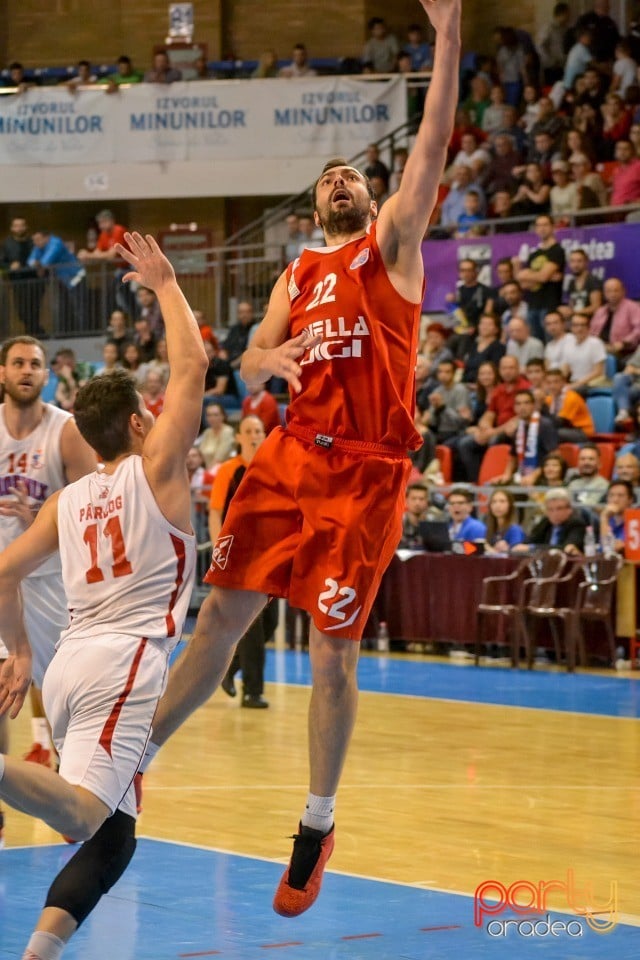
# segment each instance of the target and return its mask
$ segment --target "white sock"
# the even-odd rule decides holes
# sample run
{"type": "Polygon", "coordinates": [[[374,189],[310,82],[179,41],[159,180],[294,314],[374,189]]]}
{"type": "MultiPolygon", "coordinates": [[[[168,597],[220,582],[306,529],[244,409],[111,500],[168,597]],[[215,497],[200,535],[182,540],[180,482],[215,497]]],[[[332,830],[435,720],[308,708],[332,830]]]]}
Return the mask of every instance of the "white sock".
{"type": "Polygon", "coordinates": [[[37,931],[32,934],[24,954],[22,960],[59,960],[66,944],[54,934],[37,931]]]}
{"type": "Polygon", "coordinates": [[[0,754],[0,781],[2,780],[4,773],[5,766],[5,762],[4,755],[0,754]]]}
{"type": "Polygon", "coordinates": [[[51,741],[48,724],[44,717],[34,717],[31,722],[33,739],[35,743],[39,743],[44,749],[51,750],[52,746],[51,741]]]}
{"type": "Polygon", "coordinates": [[[322,797],[309,793],[307,799],[306,807],[301,819],[302,825],[317,830],[328,833],[333,825],[334,821],[333,815],[335,806],[335,795],[331,797],[322,797]]]}
{"type": "Polygon", "coordinates": [[[155,757],[161,746],[159,746],[150,741],[149,741],[146,748],[145,753],[137,771],[144,774],[155,757]]]}

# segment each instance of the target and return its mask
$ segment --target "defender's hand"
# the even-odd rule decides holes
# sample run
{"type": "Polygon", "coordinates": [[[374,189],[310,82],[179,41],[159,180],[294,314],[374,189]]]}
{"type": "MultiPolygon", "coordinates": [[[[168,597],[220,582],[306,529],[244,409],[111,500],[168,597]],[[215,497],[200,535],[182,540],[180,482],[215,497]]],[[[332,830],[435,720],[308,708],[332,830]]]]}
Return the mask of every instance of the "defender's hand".
{"type": "Polygon", "coordinates": [[[22,707],[31,684],[31,667],[32,659],[30,653],[24,653],[15,655],[10,655],[0,668],[0,716],[7,713],[11,719],[16,719],[22,707]]]}
{"type": "Polygon", "coordinates": [[[265,351],[266,355],[264,369],[272,376],[282,377],[292,387],[295,392],[299,393],[302,388],[300,377],[303,369],[297,361],[310,349],[318,345],[322,339],[321,335],[312,336],[305,330],[296,337],[285,342],[275,348],[265,351]]]}
{"type": "Polygon", "coordinates": [[[123,276],[123,282],[134,281],[157,292],[160,287],[169,282],[175,282],[175,273],[173,267],[158,245],[154,237],[150,235],[144,237],[138,232],[124,234],[129,249],[118,243],[114,247],[118,255],[128,262],[133,269],[123,276]]]}

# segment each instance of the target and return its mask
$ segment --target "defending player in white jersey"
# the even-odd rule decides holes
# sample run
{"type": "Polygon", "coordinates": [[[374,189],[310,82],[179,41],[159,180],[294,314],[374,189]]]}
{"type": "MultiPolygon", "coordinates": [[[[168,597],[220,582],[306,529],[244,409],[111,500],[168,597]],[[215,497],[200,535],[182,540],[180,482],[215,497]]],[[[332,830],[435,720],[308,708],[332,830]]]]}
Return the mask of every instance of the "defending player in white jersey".
{"type": "MultiPolygon", "coordinates": [[[[44,348],[38,340],[29,336],[19,336],[5,341],[0,352],[0,382],[4,387],[4,401],[0,406],[0,549],[4,549],[29,527],[46,498],[64,486],[95,469],[95,454],[81,436],[71,415],[43,401],[40,396],[48,378],[48,373],[44,348]]],[[[68,615],[62,582],[59,556],[54,555],[21,585],[25,621],[33,652],[32,722],[34,743],[26,759],[48,764],[50,757],[49,731],[41,701],[41,690],[44,673],[54,654],[61,630],[67,625],[68,615]]],[[[8,726],[5,718],[0,716],[0,752],[8,753],[8,726]]],[[[0,636],[0,662],[6,658],[7,652],[0,636]]],[[[2,841],[3,816],[0,810],[0,845],[2,841]]]]}
{"type": "Polygon", "coordinates": [[[0,630],[10,654],[0,673],[0,711],[16,716],[24,701],[31,675],[31,653],[20,609],[20,582],[59,547],[70,619],[44,681],[43,698],[60,758],[59,777],[48,768],[0,755],[0,797],[24,812],[39,817],[61,833],[86,841],[50,886],[45,906],[22,960],[58,960],[68,939],[125,869],[135,850],[135,804],[133,780],[148,738],[155,707],[165,685],[169,655],[180,636],[189,601],[195,566],[195,539],[190,522],[191,502],[185,456],[199,429],[207,361],[197,323],[176,281],[173,269],[152,238],[126,234],[130,250],[118,249],[134,268],[126,277],[156,291],[165,321],[170,370],[163,412],[156,424],[125,371],[96,378],[79,390],[75,408],[77,427],[105,465],[49,498],[31,527],[0,555],[0,630]]]}

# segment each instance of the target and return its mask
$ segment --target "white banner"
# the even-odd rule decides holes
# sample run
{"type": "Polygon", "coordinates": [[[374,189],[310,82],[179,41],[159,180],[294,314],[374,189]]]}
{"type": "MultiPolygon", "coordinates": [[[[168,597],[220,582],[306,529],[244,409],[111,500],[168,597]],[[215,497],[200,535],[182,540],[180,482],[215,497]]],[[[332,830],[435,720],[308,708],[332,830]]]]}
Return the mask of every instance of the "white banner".
{"type": "Polygon", "coordinates": [[[0,165],[58,165],[254,159],[260,157],[352,156],[407,121],[405,81],[399,77],[390,82],[353,80],[342,77],[298,79],[287,79],[175,83],[167,86],[139,84],[109,96],[100,88],[70,94],[66,88],[30,88],[25,94],[0,97],[0,165]]]}
{"type": "Polygon", "coordinates": [[[113,113],[104,90],[81,92],[74,95],[65,88],[46,89],[30,88],[24,94],[0,96],[0,164],[25,165],[78,164],[97,162],[110,162],[114,157],[115,146],[109,133],[110,117],[113,113]]]}

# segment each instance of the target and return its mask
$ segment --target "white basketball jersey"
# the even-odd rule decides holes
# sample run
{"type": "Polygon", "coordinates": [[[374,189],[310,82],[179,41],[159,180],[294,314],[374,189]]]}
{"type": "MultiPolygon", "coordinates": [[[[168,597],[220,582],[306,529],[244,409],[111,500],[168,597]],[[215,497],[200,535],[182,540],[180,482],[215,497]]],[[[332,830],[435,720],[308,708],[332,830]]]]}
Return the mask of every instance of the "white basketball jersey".
{"type": "Polygon", "coordinates": [[[61,644],[70,639],[99,637],[107,633],[119,633],[159,640],[168,639],[167,649],[173,648],[180,637],[187,612],[194,578],[196,552],[195,537],[184,533],[167,521],[160,510],[144,473],[141,456],[129,455],[112,475],[97,471],[69,485],[61,492],[58,502],[58,528],[63,581],[69,607],[70,625],[61,635],[61,644]]]}
{"type": "MultiPolygon", "coordinates": [[[[26,484],[31,505],[37,508],[53,493],[63,487],[66,482],[60,448],[60,439],[63,428],[71,417],[69,413],[45,403],[43,416],[39,424],[27,437],[18,440],[12,437],[7,429],[4,404],[0,404],[0,497],[15,499],[10,490],[20,479],[26,484]]],[[[16,518],[0,515],[0,549],[4,549],[24,531],[24,525],[16,518]]],[[[29,576],[35,577],[60,571],[60,559],[57,552],[29,576]]]]}

